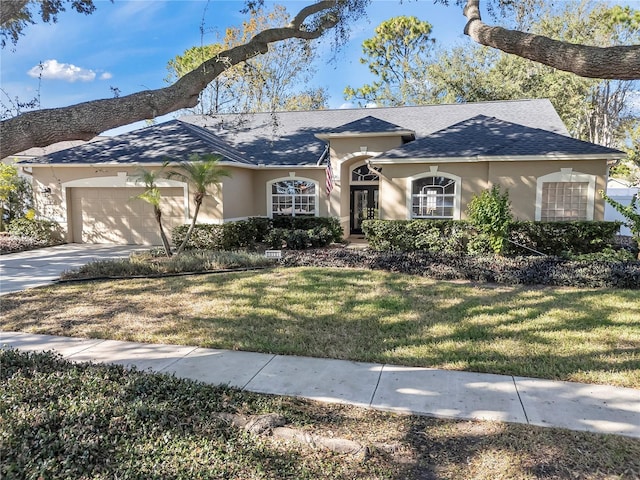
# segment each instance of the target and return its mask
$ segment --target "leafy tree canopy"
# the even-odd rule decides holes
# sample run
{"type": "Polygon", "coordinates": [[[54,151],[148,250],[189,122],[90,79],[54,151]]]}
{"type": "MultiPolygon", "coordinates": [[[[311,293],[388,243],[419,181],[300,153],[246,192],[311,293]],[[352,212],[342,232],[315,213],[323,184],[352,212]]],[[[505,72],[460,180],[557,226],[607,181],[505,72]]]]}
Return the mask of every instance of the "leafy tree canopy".
{"type": "MultiPolygon", "coordinates": [[[[64,140],[87,140],[106,130],[145,119],[149,119],[185,108],[192,108],[198,103],[200,92],[217,77],[231,67],[268,51],[269,45],[292,38],[311,40],[320,37],[331,29],[338,44],[347,41],[350,23],[363,17],[370,0],[320,0],[302,7],[287,25],[260,31],[246,43],[226,50],[206,61],[168,87],[58,108],[26,112],[1,122],[3,141],[0,147],[0,158],[36,146],[44,146],[64,140]]],[[[468,20],[465,31],[475,42],[585,77],[616,79],[640,79],[640,44],[605,47],[572,43],[522,31],[484,24],[480,14],[480,0],[456,0],[456,5],[464,5],[463,13],[468,20]]],[[[52,11],[41,16],[44,21],[55,21],[55,14],[69,4],[69,0],[48,0],[38,3],[27,0],[2,0],[0,4],[0,34],[4,40],[11,39],[16,41],[26,26],[34,20],[38,5],[53,5],[52,11]]],[[[519,20],[536,11],[542,0],[486,0],[492,10],[510,14],[519,20]]],[[[90,13],[94,7],[93,0],[71,0],[71,6],[78,5],[83,13],[90,13]]],[[[615,14],[630,26],[637,25],[637,16],[622,9],[615,14]]],[[[245,4],[249,10],[259,7],[263,0],[250,0],[245,4]]]]}

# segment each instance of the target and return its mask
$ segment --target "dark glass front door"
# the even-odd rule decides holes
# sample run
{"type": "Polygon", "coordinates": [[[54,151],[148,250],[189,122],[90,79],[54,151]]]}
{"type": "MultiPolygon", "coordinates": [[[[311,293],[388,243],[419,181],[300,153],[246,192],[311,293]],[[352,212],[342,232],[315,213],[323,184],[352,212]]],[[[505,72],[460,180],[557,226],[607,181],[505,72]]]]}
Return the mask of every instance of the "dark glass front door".
{"type": "Polygon", "coordinates": [[[350,218],[350,234],[362,234],[362,221],[369,219],[374,219],[378,218],[379,197],[379,191],[378,186],[351,186],[350,218]]]}

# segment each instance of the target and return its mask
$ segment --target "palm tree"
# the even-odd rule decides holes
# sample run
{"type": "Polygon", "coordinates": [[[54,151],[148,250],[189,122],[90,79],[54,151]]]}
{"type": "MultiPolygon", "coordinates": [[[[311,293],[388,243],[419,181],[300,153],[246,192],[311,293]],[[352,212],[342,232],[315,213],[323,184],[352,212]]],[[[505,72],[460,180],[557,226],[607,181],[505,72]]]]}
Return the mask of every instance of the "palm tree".
{"type": "Polygon", "coordinates": [[[159,227],[161,237],[165,251],[166,256],[169,257],[172,255],[171,251],[171,247],[164,230],[162,223],[162,214],[160,206],[161,202],[161,194],[159,189],[156,184],[157,180],[161,177],[162,172],[169,163],[165,162],[160,170],[156,171],[150,171],[140,167],[139,171],[138,180],[142,183],[144,183],[145,189],[142,193],[134,197],[134,198],[143,200],[153,206],[154,215],[159,227]]]}
{"type": "Polygon", "coordinates": [[[179,163],[180,170],[171,172],[169,176],[176,176],[188,183],[193,190],[193,199],[195,204],[195,208],[191,224],[183,240],[176,253],[180,254],[184,249],[189,240],[197,221],[197,217],[205,196],[209,188],[214,186],[218,188],[222,182],[222,178],[231,176],[230,172],[220,167],[219,163],[222,157],[218,155],[206,155],[202,156],[194,154],[189,157],[189,161],[179,163]]]}

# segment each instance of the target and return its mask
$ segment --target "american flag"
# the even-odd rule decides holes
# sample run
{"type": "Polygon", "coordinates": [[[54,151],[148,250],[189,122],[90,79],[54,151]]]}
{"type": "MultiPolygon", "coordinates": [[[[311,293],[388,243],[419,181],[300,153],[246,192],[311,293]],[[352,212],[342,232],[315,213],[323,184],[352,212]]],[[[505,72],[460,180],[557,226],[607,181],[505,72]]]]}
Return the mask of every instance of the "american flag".
{"type": "Polygon", "coordinates": [[[330,159],[327,159],[326,176],[326,190],[327,196],[329,196],[334,186],[334,179],[333,172],[330,159]]]}

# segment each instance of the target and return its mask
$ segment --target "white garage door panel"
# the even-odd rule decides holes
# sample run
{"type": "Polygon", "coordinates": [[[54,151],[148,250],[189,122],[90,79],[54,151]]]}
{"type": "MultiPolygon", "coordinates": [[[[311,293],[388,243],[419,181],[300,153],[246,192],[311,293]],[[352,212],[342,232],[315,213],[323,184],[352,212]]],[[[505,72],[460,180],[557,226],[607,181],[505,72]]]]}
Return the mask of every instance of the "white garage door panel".
{"type": "MultiPolygon", "coordinates": [[[[160,245],[162,244],[152,205],[135,197],[145,190],[141,188],[72,188],[71,199],[71,210],[73,241],[81,243],[106,243],[160,245]]],[[[163,226],[169,238],[173,227],[184,223],[184,204],[182,188],[160,188],[162,199],[161,205],[163,226]]]]}

